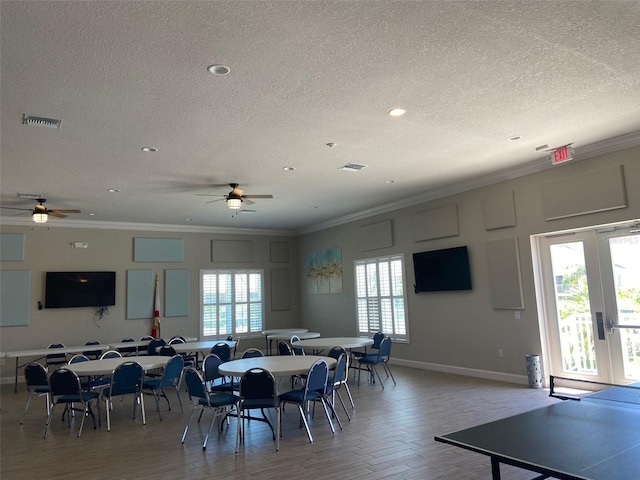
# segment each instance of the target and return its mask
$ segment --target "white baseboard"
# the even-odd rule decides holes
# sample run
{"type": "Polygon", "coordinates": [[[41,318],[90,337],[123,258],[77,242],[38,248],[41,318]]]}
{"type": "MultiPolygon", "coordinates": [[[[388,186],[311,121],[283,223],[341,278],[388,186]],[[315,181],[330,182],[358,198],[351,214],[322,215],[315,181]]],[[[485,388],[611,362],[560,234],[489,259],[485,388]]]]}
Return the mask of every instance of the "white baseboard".
{"type": "Polygon", "coordinates": [[[525,375],[510,374],[498,372],[439,364],[392,358],[390,364],[440,372],[485,379],[525,385],[528,385],[528,377],[525,375]]]}

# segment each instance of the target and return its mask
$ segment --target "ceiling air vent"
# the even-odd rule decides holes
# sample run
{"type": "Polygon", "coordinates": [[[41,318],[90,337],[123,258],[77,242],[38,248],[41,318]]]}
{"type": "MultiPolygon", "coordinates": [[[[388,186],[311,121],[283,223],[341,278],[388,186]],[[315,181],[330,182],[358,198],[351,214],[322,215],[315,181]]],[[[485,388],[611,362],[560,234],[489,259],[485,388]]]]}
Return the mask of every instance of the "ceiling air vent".
{"type": "Polygon", "coordinates": [[[40,193],[24,193],[18,192],[17,195],[18,198],[27,199],[31,199],[36,200],[42,198],[42,194],[40,193]]]}
{"type": "Polygon", "coordinates": [[[349,163],[339,168],[339,170],[355,172],[359,171],[366,167],[366,165],[356,164],[353,163],[349,163]]]}
{"type": "Polygon", "coordinates": [[[28,115],[24,114],[23,124],[27,125],[43,127],[59,129],[62,121],[63,120],[28,115]]]}

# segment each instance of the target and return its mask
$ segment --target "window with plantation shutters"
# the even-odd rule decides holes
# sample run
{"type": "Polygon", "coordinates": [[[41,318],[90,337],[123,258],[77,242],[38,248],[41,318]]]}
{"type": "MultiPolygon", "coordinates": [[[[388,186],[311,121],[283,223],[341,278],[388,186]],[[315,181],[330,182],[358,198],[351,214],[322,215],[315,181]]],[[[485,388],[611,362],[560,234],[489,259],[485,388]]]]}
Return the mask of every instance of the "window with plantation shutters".
{"type": "Polygon", "coordinates": [[[203,338],[225,337],[229,335],[235,336],[250,336],[254,334],[260,335],[263,329],[263,270],[201,270],[201,334],[203,338]]]}
{"type": "Polygon", "coordinates": [[[369,335],[381,331],[394,340],[403,340],[408,341],[408,336],[404,279],[404,255],[395,255],[354,261],[358,335],[369,335]]]}

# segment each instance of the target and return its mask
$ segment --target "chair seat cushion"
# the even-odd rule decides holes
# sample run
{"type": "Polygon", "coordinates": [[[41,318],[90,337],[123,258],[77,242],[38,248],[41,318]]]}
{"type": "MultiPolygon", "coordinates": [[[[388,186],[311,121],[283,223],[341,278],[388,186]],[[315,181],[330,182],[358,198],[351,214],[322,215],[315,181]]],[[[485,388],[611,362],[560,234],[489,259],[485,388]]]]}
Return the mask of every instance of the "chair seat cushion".
{"type": "MultiPolygon", "coordinates": [[[[217,407],[226,405],[237,404],[239,401],[239,396],[231,394],[222,392],[210,394],[210,406],[217,407]]],[[[209,404],[206,399],[200,397],[199,401],[200,405],[208,406],[209,404]]]]}
{"type": "MultiPolygon", "coordinates": [[[[113,393],[114,396],[120,395],[133,394],[138,392],[138,389],[134,386],[132,387],[126,388],[122,388],[113,393]]],[[[111,390],[111,388],[105,388],[102,392],[103,397],[109,397],[111,390]]]]}
{"type": "Polygon", "coordinates": [[[379,360],[377,355],[372,357],[366,356],[358,359],[359,364],[370,364],[375,365],[382,362],[384,360],[382,359],[379,360]]]}
{"type": "Polygon", "coordinates": [[[98,398],[98,394],[95,392],[83,392],[80,394],[58,395],[55,399],[55,403],[64,403],[83,402],[85,403],[91,400],[98,398]]]}
{"type": "Polygon", "coordinates": [[[261,399],[244,399],[242,402],[242,407],[245,409],[270,408],[274,408],[278,406],[279,402],[279,398],[265,398],[261,399]]]}
{"type": "Polygon", "coordinates": [[[220,384],[216,384],[210,387],[209,390],[211,392],[227,392],[237,390],[235,391],[239,390],[239,383],[237,382],[225,382],[220,384]]]}
{"type": "Polygon", "coordinates": [[[41,386],[36,386],[33,388],[33,392],[36,393],[47,393],[49,392],[49,388],[48,385],[43,385],[41,386]]]}
{"type": "Polygon", "coordinates": [[[151,378],[153,379],[148,379],[143,382],[143,388],[155,390],[159,388],[161,380],[161,378],[151,378]]]}
{"type": "MultiPolygon", "coordinates": [[[[282,401],[289,402],[301,403],[303,401],[304,393],[304,389],[295,389],[297,390],[292,390],[279,395],[279,397],[282,401]]],[[[307,400],[314,400],[319,398],[322,396],[321,392],[311,391],[307,393],[307,400]]]]}

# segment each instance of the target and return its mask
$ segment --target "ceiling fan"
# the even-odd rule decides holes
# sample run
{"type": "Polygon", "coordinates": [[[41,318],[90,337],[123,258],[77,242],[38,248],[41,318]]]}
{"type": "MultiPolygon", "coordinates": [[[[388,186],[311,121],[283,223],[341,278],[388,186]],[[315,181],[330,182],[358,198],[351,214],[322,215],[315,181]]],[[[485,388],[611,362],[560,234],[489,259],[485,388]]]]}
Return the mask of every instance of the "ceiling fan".
{"type": "Polygon", "coordinates": [[[81,210],[73,209],[49,209],[44,206],[46,199],[42,198],[37,198],[38,203],[33,210],[28,208],[6,207],[0,207],[0,208],[26,211],[30,211],[34,222],[37,223],[46,223],[48,220],[48,216],[51,215],[52,217],[63,218],[67,217],[66,213],[81,213],[81,210]]]}
{"type": "Polygon", "coordinates": [[[238,183],[230,183],[229,185],[232,189],[232,191],[225,195],[196,194],[200,196],[221,196],[222,198],[205,203],[212,203],[221,200],[225,200],[229,209],[241,209],[242,203],[251,204],[255,203],[249,199],[254,199],[256,198],[271,199],[274,197],[269,194],[257,194],[245,195],[244,190],[240,189],[238,183]]]}

